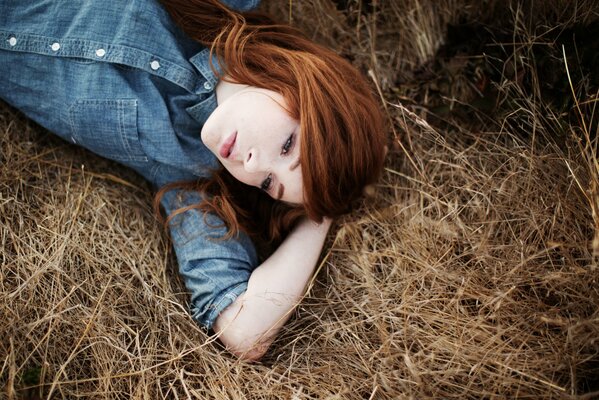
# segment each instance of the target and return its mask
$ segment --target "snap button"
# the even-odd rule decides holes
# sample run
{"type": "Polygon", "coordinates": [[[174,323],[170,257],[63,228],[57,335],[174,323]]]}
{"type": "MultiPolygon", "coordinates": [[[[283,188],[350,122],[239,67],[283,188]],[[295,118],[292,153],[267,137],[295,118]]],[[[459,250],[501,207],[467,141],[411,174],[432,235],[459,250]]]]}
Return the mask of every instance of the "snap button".
{"type": "Polygon", "coordinates": [[[17,43],[17,41],[16,37],[13,36],[8,39],[8,42],[10,46],[15,46],[17,43]]]}
{"type": "Polygon", "coordinates": [[[51,45],[51,49],[56,52],[57,51],[61,48],[60,44],[56,42],[51,45]]]}
{"type": "Polygon", "coordinates": [[[100,48],[101,49],[97,49],[95,53],[97,57],[104,57],[106,53],[106,51],[104,49],[100,48]]]}
{"type": "Polygon", "coordinates": [[[211,90],[213,89],[213,85],[207,81],[203,85],[206,90],[211,90]]]}
{"type": "Polygon", "coordinates": [[[159,61],[155,60],[150,63],[150,65],[151,69],[155,71],[159,69],[160,68],[160,64],[159,61]]]}

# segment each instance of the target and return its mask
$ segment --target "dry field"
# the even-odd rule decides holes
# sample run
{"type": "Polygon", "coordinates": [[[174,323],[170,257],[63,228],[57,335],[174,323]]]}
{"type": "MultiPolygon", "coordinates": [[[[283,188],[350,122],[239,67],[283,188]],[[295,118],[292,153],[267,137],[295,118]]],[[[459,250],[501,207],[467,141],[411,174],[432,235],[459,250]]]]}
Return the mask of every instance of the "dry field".
{"type": "Polygon", "coordinates": [[[500,1],[490,0],[414,0],[346,1],[316,0],[272,2],[263,7],[346,56],[369,77],[388,115],[390,148],[384,176],[361,209],[339,221],[332,231],[317,273],[305,297],[278,340],[260,364],[248,365],[234,360],[187,315],[187,298],[168,239],[151,213],[152,192],[134,173],[53,137],[3,104],[0,110],[0,399],[85,398],[211,399],[489,399],[514,398],[599,399],[599,170],[598,155],[599,89],[599,3],[595,0],[500,1]]]}

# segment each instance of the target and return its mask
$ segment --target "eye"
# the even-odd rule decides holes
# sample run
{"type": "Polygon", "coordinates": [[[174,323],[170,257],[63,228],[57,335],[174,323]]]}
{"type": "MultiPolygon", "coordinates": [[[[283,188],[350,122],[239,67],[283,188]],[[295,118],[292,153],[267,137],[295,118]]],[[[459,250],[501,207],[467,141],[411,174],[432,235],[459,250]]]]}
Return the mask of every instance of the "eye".
{"type": "Polygon", "coordinates": [[[262,190],[266,192],[268,192],[270,189],[272,185],[272,174],[269,174],[265,180],[261,183],[260,188],[262,190]]]}
{"type": "Polygon", "coordinates": [[[288,153],[292,148],[294,143],[294,134],[291,134],[287,140],[282,147],[282,149],[281,154],[284,155],[288,153]]]}

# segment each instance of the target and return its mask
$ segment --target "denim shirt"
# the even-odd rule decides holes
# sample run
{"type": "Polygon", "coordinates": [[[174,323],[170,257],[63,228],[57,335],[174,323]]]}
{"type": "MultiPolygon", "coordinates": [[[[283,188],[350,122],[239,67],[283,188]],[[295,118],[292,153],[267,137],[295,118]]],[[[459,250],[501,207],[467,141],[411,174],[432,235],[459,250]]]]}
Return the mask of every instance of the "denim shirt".
{"type": "MultiPolygon", "coordinates": [[[[84,147],[97,154],[132,168],[157,187],[176,181],[195,179],[208,176],[218,165],[217,158],[201,143],[200,132],[203,124],[216,106],[215,87],[218,81],[209,64],[209,50],[189,38],[173,23],[168,14],[156,0],[0,0],[0,97],[42,126],[66,140],[84,147]]],[[[257,265],[256,252],[248,237],[242,234],[232,240],[212,240],[225,232],[218,217],[193,210],[175,217],[169,226],[182,277],[191,295],[191,312],[195,320],[209,329],[221,312],[246,290],[250,274],[257,265]]],[[[162,205],[167,213],[201,200],[200,194],[173,190],[164,195],[162,205]]],[[[259,0],[225,0],[228,6],[243,11],[256,7],[259,0]]]]}

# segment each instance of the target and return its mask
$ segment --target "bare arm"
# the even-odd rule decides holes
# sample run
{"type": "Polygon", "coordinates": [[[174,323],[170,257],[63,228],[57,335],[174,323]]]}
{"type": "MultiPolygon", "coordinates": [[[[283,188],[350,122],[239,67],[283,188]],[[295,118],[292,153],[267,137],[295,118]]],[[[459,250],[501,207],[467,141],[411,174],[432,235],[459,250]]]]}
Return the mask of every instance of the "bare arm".
{"type": "Polygon", "coordinates": [[[245,360],[252,361],[259,359],[266,351],[304,293],[307,284],[314,270],[331,222],[327,219],[318,225],[308,220],[301,221],[272,255],[253,272],[249,279],[247,291],[221,313],[216,321],[214,329],[223,343],[232,353],[245,360]]]}

